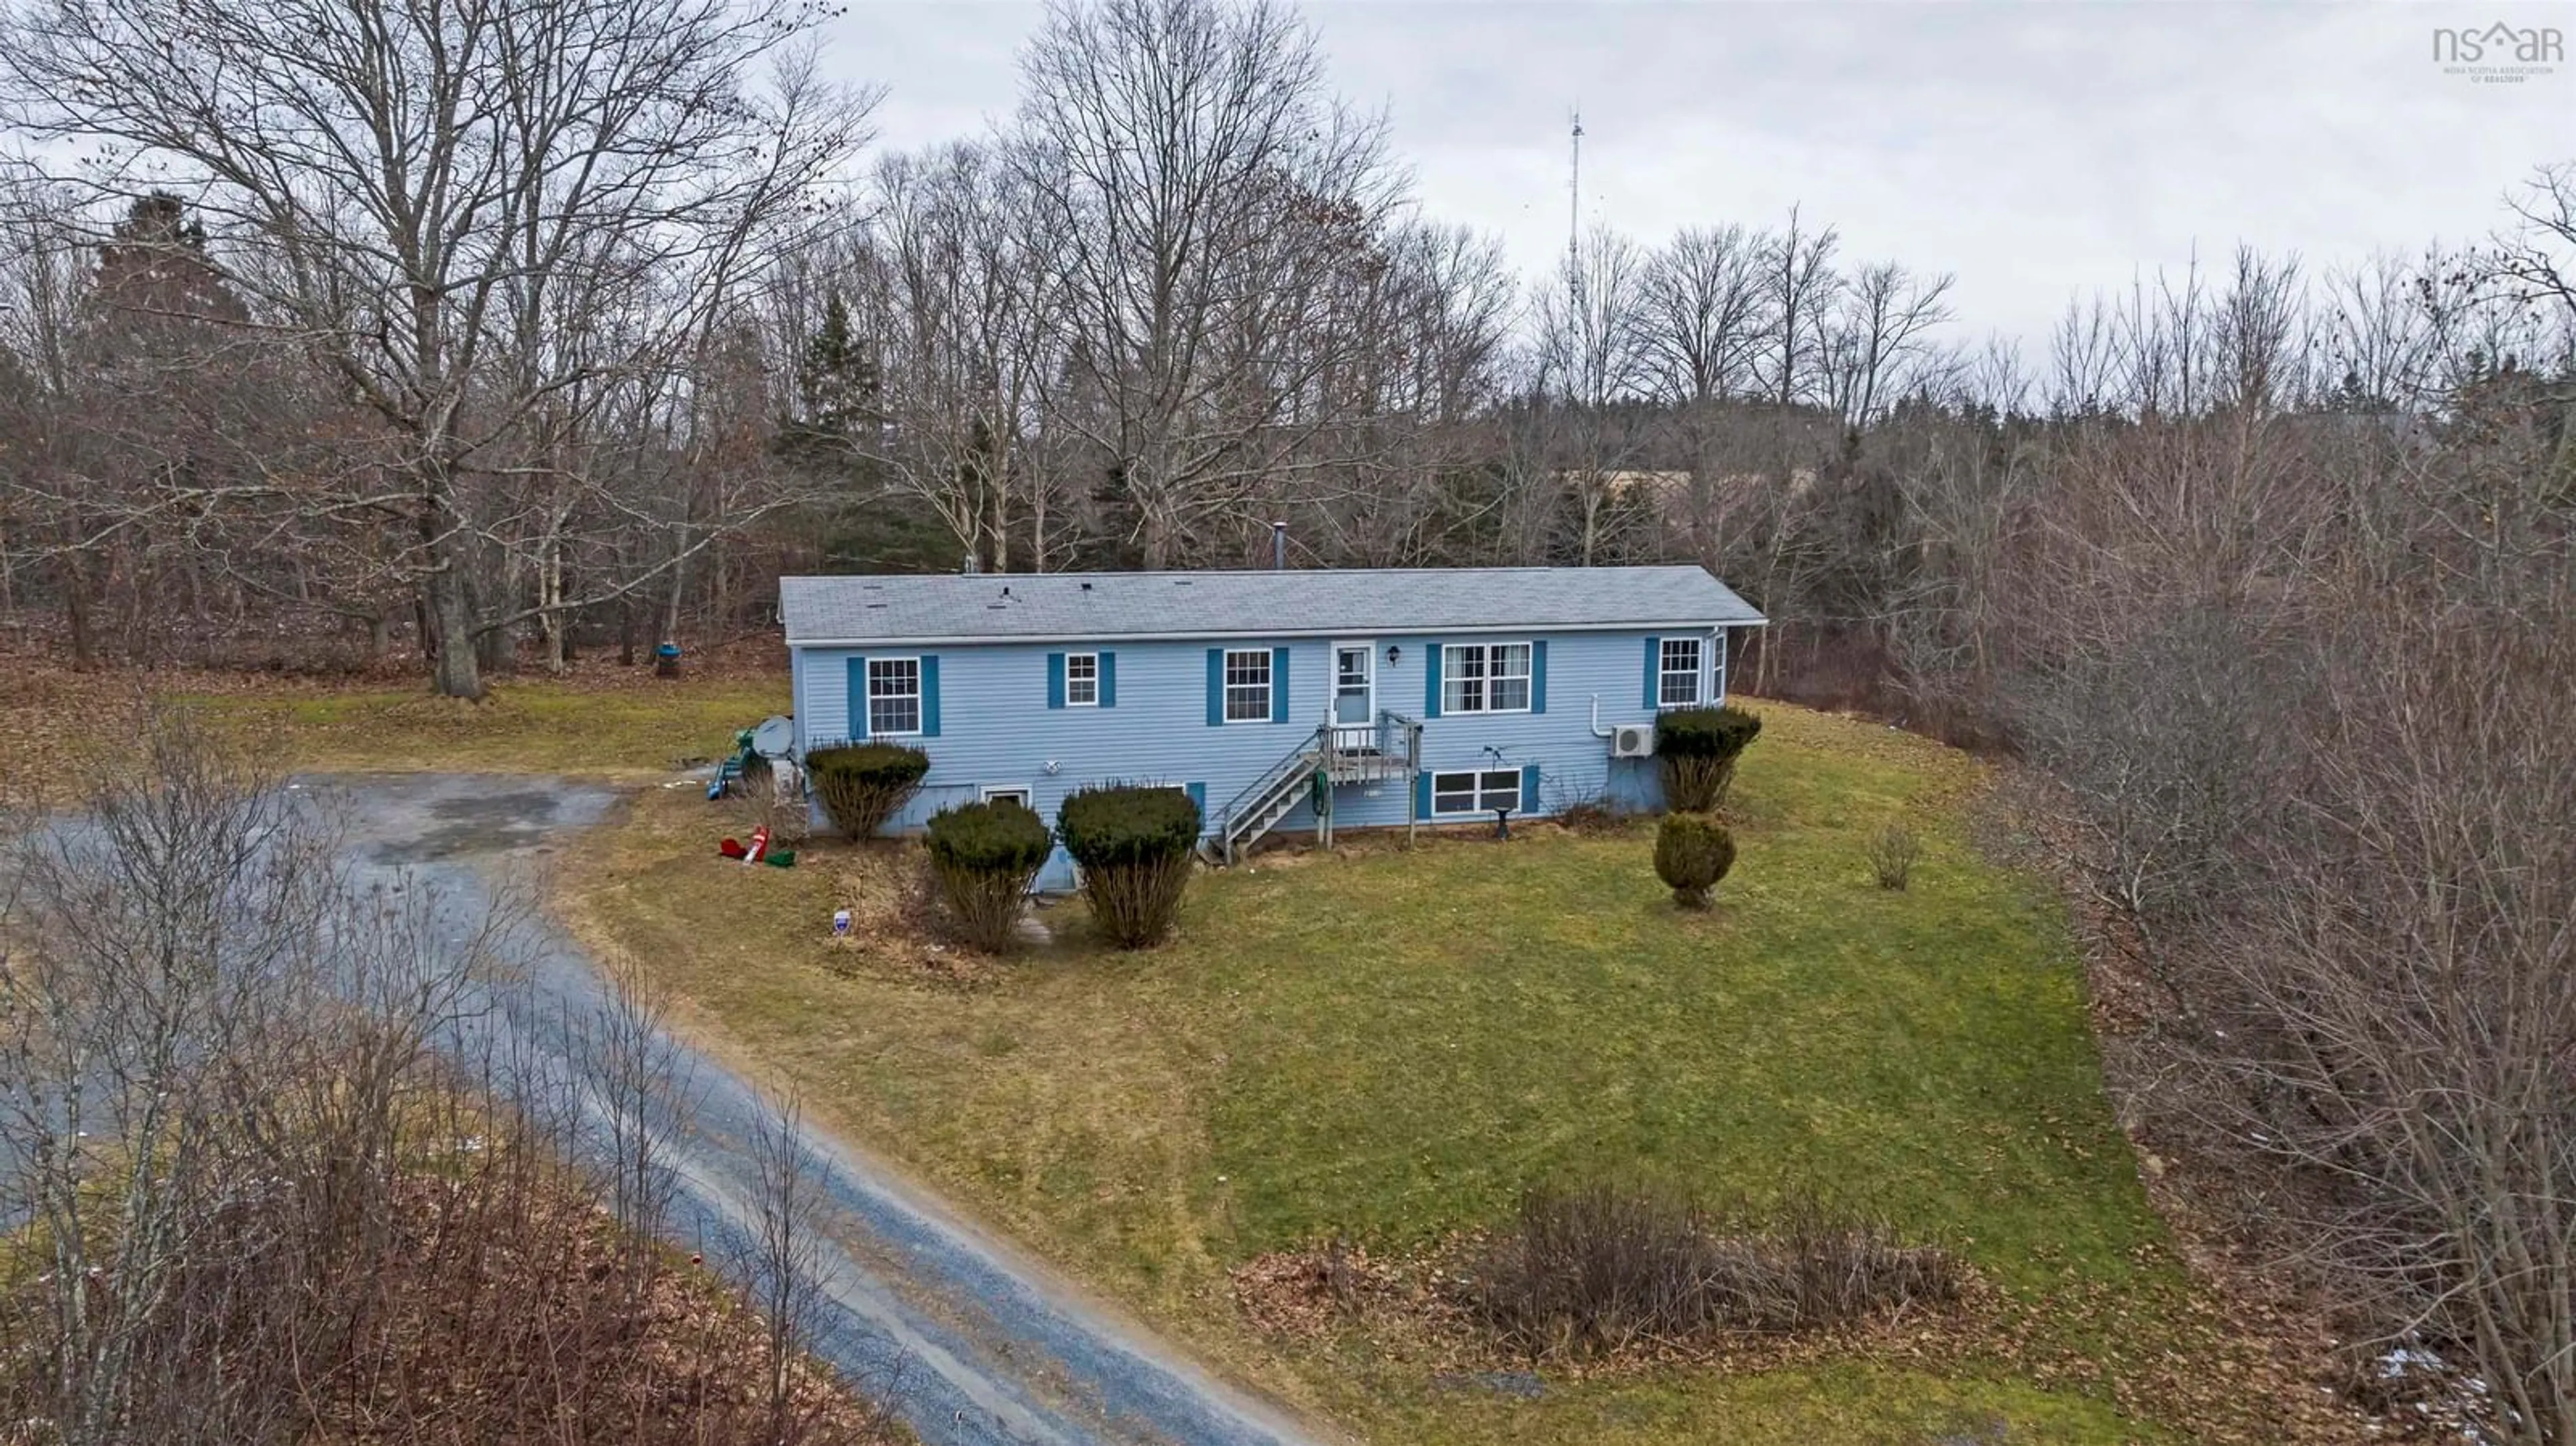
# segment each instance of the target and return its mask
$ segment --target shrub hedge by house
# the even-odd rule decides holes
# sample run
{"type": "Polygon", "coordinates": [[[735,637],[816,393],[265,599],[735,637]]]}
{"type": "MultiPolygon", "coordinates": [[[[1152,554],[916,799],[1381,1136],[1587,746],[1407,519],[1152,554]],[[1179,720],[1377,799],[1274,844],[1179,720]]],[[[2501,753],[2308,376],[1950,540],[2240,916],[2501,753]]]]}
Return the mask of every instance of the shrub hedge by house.
{"type": "Polygon", "coordinates": [[[1667,808],[1684,812],[1708,812],[1720,806],[1734,774],[1738,757],[1762,730],[1760,715],[1729,705],[1712,708],[1677,709],[1657,716],[1656,747],[1667,808]]]}
{"type": "Polygon", "coordinates": [[[1202,829],[1199,806],[1180,788],[1118,785],[1079,790],[1068,797],[1058,811],[1058,835],[1082,872],[1082,888],[1097,926],[1109,941],[1121,948],[1144,948],[1167,936],[1188,881],[1193,849],[1202,829]]]}
{"type": "Polygon", "coordinates": [[[927,754],[918,749],[887,743],[863,743],[811,750],[804,759],[810,787],[837,831],[854,841],[871,837],[913,797],[931,764],[927,754]]]}
{"type": "Polygon", "coordinates": [[[1676,903],[1686,908],[1706,909],[1712,888],[1730,871],[1737,852],[1730,833],[1722,824],[1704,814],[1676,813],[1665,816],[1659,828],[1654,855],[1656,874],[1671,889],[1676,903]]]}
{"type": "Polygon", "coordinates": [[[1053,840],[1043,821],[1031,810],[1012,800],[975,803],[941,810],[927,824],[926,846],[941,896],[969,942],[991,953],[1005,952],[1014,945],[1025,896],[1052,849],[1053,840]]]}

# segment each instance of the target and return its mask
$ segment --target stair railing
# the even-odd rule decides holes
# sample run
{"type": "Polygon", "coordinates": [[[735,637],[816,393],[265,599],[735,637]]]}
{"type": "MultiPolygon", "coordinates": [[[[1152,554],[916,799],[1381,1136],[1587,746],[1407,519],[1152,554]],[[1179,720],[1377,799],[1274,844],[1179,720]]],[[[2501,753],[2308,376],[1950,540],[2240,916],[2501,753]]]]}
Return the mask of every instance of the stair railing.
{"type": "Polygon", "coordinates": [[[1407,776],[1420,770],[1423,725],[1420,721],[1392,710],[1381,710],[1379,751],[1387,758],[1403,758],[1407,776]]]}
{"type": "Polygon", "coordinates": [[[1255,810],[1302,768],[1311,767],[1320,749],[1329,746],[1328,728],[1321,725],[1224,806],[1218,815],[1218,832],[1230,860],[1235,838],[1235,823],[1248,809],[1255,810]]]}

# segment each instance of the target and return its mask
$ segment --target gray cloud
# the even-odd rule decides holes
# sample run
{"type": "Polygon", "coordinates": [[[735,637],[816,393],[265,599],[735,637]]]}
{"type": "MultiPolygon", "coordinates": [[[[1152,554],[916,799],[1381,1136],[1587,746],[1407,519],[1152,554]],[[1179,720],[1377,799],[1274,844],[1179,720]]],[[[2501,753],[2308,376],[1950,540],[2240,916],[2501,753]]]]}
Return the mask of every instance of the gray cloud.
{"type": "MultiPolygon", "coordinates": [[[[2499,218],[2498,198],[2541,161],[2576,157],[2576,65],[2520,85],[2473,84],[2434,63],[2433,27],[2507,21],[2576,31],[2576,10],[2509,5],[2050,3],[1639,4],[1324,0],[1307,6],[1347,97],[1384,108],[1426,212],[1500,233],[1525,268],[1544,267],[1563,245],[1567,222],[1566,110],[1579,100],[1584,114],[1584,214],[1651,240],[1689,222],[1774,222],[1794,204],[1841,227],[1850,254],[1957,272],[1963,322],[2038,343],[2071,292],[2126,286],[2134,272],[2222,256],[2240,240],[2324,266],[2482,233],[2499,218]]],[[[827,59],[846,75],[888,83],[884,142],[909,147],[972,131],[1014,103],[1014,51],[1041,18],[1038,5],[866,3],[838,24],[827,59]]]]}

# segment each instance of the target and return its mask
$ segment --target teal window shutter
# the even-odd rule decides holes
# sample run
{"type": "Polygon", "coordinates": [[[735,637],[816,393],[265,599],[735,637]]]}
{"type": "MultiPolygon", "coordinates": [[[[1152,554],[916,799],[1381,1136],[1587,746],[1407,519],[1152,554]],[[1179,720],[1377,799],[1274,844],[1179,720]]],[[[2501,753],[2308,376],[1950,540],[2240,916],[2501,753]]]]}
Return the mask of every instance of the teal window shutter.
{"type": "Polygon", "coordinates": [[[1271,707],[1271,722],[1283,723],[1289,720],[1289,649],[1285,646],[1272,648],[1271,707]]]}
{"type": "Polygon", "coordinates": [[[1426,671],[1426,692],[1424,716],[1427,720],[1440,718],[1444,679],[1443,675],[1445,650],[1438,641],[1427,641],[1422,645],[1426,671]]]}
{"type": "Polygon", "coordinates": [[[868,738],[868,699],[866,658],[862,655],[853,655],[847,659],[847,714],[844,736],[854,742],[868,738]]]}
{"type": "Polygon", "coordinates": [[[1097,654],[1097,690],[1098,704],[1102,709],[1114,708],[1116,704],[1116,653],[1107,651],[1097,654]]]}
{"type": "Polygon", "coordinates": [[[935,655],[924,654],[919,660],[921,733],[926,737],[939,737],[941,717],[940,713],[939,658],[935,655]]]}
{"type": "Polygon", "coordinates": [[[1066,655],[1061,652],[1051,652],[1046,656],[1047,676],[1046,706],[1052,711],[1066,707],[1066,655]]]}
{"type": "Polygon", "coordinates": [[[1427,821],[1432,815],[1433,776],[1426,771],[1417,774],[1414,792],[1415,818],[1427,821]]]}
{"type": "Polygon", "coordinates": [[[1206,722],[1208,726],[1222,726],[1224,722],[1224,650],[1220,648],[1206,649],[1206,722]]]}
{"type": "Polygon", "coordinates": [[[1660,707],[1660,637],[1649,635],[1644,640],[1644,671],[1643,694],[1644,706],[1651,711],[1660,707]]]}
{"type": "Polygon", "coordinates": [[[1532,714],[1542,714],[1546,713],[1548,644],[1544,639],[1533,642],[1532,649],[1530,693],[1532,714]]]}
{"type": "Polygon", "coordinates": [[[1203,834],[1207,831],[1209,823],[1206,808],[1206,784],[1202,782],[1189,782],[1184,785],[1185,791],[1198,811],[1200,820],[1200,827],[1203,834]]]}
{"type": "Polygon", "coordinates": [[[1532,815],[1539,812],[1540,766],[1535,763],[1524,765],[1521,772],[1520,798],[1518,812],[1524,815],[1532,815]]]}

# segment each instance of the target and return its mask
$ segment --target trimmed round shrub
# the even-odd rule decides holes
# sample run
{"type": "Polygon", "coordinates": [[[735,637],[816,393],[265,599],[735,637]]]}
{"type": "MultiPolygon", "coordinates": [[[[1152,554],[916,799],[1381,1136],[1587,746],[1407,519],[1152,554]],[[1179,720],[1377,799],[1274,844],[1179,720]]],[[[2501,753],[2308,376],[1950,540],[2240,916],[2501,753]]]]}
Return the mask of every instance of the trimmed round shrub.
{"type": "Polygon", "coordinates": [[[1058,812],[1057,833],[1082,872],[1082,889],[1101,934],[1120,948],[1145,948],[1165,938],[1179,909],[1202,824],[1200,809],[1182,789],[1165,787],[1109,786],[1080,790],[1068,797],[1058,812]]]}
{"type": "Polygon", "coordinates": [[[1721,804],[1734,775],[1738,757],[1759,734],[1762,724],[1758,714],[1731,706],[1672,710],[1657,716],[1656,747],[1667,808],[1683,812],[1711,812],[1721,804]]]}
{"type": "Polygon", "coordinates": [[[1659,829],[1654,856],[1655,873],[1671,889],[1675,903],[1687,909],[1709,908],[1711,889],[1730,871],[1737,852],[1730,833],[1721,823],[1703,814],[1677,813],[1666,815],[1659,829]]]}
{"type": "Polygon", "coordinates": [[[838,832],[852,840],[870,839],[915,795],[931,764],[928,755],[920,750],[890,743],[863,743],[811,750],[804,759],[810,788],[838,832]]]}
{"type": "Polygon", "coordinates": [[[1024,897],[1054,846],[1050,831],[1034,812],[1013,800],[975,803],[941,810],[928,821],[926,841],[928,856],[942,899],[956,919],[961,934],[973,945],[988,952],[1003,953],[1015,946],[1024,897]]]}

